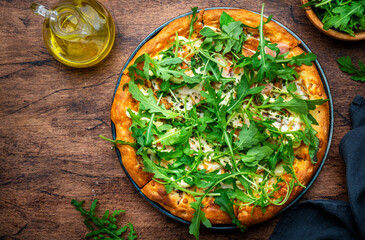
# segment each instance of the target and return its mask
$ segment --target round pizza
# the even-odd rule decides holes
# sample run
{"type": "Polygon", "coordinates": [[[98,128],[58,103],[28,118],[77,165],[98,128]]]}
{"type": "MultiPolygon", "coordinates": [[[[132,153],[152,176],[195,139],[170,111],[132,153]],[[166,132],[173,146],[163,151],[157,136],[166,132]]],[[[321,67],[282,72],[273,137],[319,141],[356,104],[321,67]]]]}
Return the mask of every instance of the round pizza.
{"type": "Polygon", "coordinates": [[[155,36],[142,46],[123,73],[111,110],[111,118],[115,125],[116,135],[114,142],[120,151],[123,165],[130,176],[149,199],[157,203],[177,217],[191,222],[190,233],[199,238],[199,225],[235,224],[241,229],[271,218],[298,196],[312,178],[321,162],[328,143],[329,121],[329,108],[325,90],[313,61],[317,58],[313,53],[304,53],[297,39],[269,18],[263,18],[263,9],[260,15],[241,9],[219,9],[198,11],[194,8],[192,14],[172,21],[155,36]]]}

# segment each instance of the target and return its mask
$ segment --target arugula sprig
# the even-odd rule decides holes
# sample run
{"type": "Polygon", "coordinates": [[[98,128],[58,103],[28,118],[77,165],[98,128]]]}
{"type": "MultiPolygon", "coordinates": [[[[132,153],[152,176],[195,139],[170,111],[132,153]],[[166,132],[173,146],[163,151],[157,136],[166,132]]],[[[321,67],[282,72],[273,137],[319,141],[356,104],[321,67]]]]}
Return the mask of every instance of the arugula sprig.
{"type": "Polygon", "coordinates": [[[123,210],[115,210],[111,215],[109,211],[110,210],[106,210],[102,218],[98,218],[95,213],[95,210],[97,206],[97,198],[92,202],[89,210],[84,209],[83,206],[84,201],[79,202],[72,198],[71,204],[75,206],[76,210],[80,212],[85,218],[84,223],[87,228],[91,230],[91,232],[86,234],[85,238],[93,237],[93,239],[106,239],[121,240],[126,239],[121,236],[126,233],[127,229],[130,229],[127,238],[129,240],[133,240],[137,238],[137,236],[133,226],[130,222],[127,225],[120,228],[116,225],[116,216],[126,211],[123,210]]]}
{"type": "Polygon", "coordinates": [[[280,50],[275,43],[272,43],[264,38],[264,25],[270,22],[272,17],[271,15],[265,22],[263,18],[264,7],[264,3],[261,10],[260,25],[256,28],[258,28],[260,35],[259,40],[259,44],[256,52],[253,56],[249,57],[242,57],[238,59],[237,64],[235,68],[239,67],[243,67],[247,70],[249,70],[257,72],[254,82],[259,82],[263,83],[265,79],[273,80],[279,78],[286,80],[294,80],[299,76],[295,70],[293,65],[297,65],[299,66],[303,64],[310,66],[312,65],[312,61],[316,60],[317,56],[312,53],[303,53],[296,56],[288,57],[289,52],[283,54],[279,54],[280,50]],[[275,53],[275,57],[267,53],[266,53],[266,48],[271,50],[275,53]]]}
{"type": "Polygon", "coordinates": [[[164,59],[160,61],[153,59],[146,53],[136,59],[135,63],[128,68],[130,77],[133,82],[136,77],[136,75],[143,79],[150,79],[159,78],[165,81],[169,81],[172,77],[179,78],[189,84],[200,83],[201,79],[199,75],[196,75],[192,77],[184,73],[185,71],[184,69],[174,70],[174,65],[181,63],[182,61],[180,58],[164,59]],[[144,61],[143,70],[138,69],[137,64],[144,61]],[[149,75],[152,73],[152,76],[149,75]]]}
{"type": "Polygon", "coordinates": [[[190,20],[189,36],[189,40],[190,39],[192,34],[193,34],[194,30],[194,25],[198,18],[196,15],[197,13],[197,9],[198,9],[197,7],[193,7],[192,9],[191,7],[192,12],[192,16],[190,20]]]}
{"type": "Polygon", "coordinates": [[[351,77],[352,80],[357,81],[365,82],[365,65],[360,59],[358,62],[358,67],[355,66],[352,62],[350,57],[348,56],[344,57],[342,57],[337,60],[340,70],[342,71],[350,74],[354,76],[351,77]]]}
{"type": "Polygon", "coordinates": [[[220,17],[220,26],[221,32],[216,32],[212,30],[212,29],[208,27],[204,27],[200,32],[200,34],[206,37],[202,45],[204,49],[209,50],[213,50],[213,48],[215,52],[221,52],[223,49],[222,56],[230,52],[236,54],[241,55],[242,47],[244,42],[247,38],[246,34],[243,32],[243,28],[244,24],[240,21],[236,21],[230,16],[227,13],[223,12],[220,17]]]}
{"type": "Polygon", "coordinates": [[[134,143],[128,142],[121,140],[115,140],[109,139],[101,135],[99,135],[99,137],[114,144],[114,148],[117,144],[124,145],[128,145],[134,147],[138,146],[134,143]]]}
{"type": "Polygon", "coordinates": [[[146,95],[139,89],[137,83],[136,85],[133,81],[129,81],[129,91],[132,95],[134,99],[138,100],[140,104],[140,108],[143,110],[146,110],[151,113],[157,113],[162,114],[167,118],[176,118],[180,114],[166,109],[163,105],[159,105],[156,101],[154,97],[154,94],[151,88],[148,89],[148,95],[146,95]]]}

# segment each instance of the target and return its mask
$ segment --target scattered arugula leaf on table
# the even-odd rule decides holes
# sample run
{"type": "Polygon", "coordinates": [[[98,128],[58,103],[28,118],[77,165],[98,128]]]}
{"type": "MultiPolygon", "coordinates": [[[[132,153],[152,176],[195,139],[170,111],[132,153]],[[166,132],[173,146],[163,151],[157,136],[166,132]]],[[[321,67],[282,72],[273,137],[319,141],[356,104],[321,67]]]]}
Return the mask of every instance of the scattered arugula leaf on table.
{"type": "Polygon", "coordinates": [[[129,232],[127,238],[129,240],[133,240],[137,238],[137,236],[133,226],[130,222],[127,225],[120,228],[116,225],[116,216],[126,211],[123,210],[115,210],[111,215],[109,211],[110,210],[106,210],[102,218],[98,218],[95,213],[95,210],[97,206],[97,198],[92,202],[89,210],[84,209],[83,206],[84,201],[79,202],[72,198],[71,204],[75,206],[76,210],[80,212],[82,216],[85,216],[84,223],[87,228],[91,230],[91,232],[86,234],[85,238],[93,237],[93,239],[104,239],[123,240],[122,234],[125,233],[129,227],[129,232]]]}
{"type": "Polygon", "coordinates": [[[352,62],[351,58],[348,56],[344,57],[342,57],[337,60],[340,70],[342,71],[350,74],[354,76],[351,77],[352,80],[357,81],[365,82],[365,65],[360,59],[358,62],[358,67],[355,66],[352,62]]]}

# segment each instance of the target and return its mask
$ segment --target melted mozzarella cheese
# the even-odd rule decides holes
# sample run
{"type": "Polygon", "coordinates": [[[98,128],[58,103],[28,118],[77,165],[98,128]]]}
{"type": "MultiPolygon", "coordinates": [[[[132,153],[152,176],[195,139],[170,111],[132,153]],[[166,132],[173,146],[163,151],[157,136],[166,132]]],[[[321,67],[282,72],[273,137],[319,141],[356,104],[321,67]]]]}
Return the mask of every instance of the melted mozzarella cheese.
{"type": "Polygon", "coordinates": [[[204,27],[207,27],[213,30],[214,32],[219,33],[222,31],[218,28],[214,28],[216,27],[204,25],[204,27]]]}
{"type": "Polygon", "coordinates": [[[181,180],[177,182],[177,185],[181,186],[179,187],[187,188],[191,186],[191,185],[187,183],[183,180],[181,180]]]}
{"type": "Polygon", "coordinates": [[[274,171],[276,175],[280,175],[279,176],[285,173],[283,166],[283,164],[278,164],[280,165],[277,165],[274,171]]]}
{"type": "Polygon", "coordinates": [[[198,84],[194,87],[195,88],[190,89],[186,86],[184,86],[178,89],[173,91],[173,92],[178,99],[179,99],[179,103],[173,103],[174,107],[180,111],[185,110],[184,103],[184,99],[186,99],[186,106],[187,110],[190,110],[196,103],[200,102],[200,92],[201,92],[203,88],[203,84],[202,82],[198,84]]]}
{"type": "Polygon", "coordinates": [[[139,88],[142,93],[146,96],[148,96],[148,92],[147,91],[144,87],[141,87],[139,88]]]}
{"type": "Polygon", "coordinates": [[[221,188],[226,189],[234,189],[233,186],[233,184],[225,184],[221,182],[220,184],[221,188]]]}
{"type": "Polygon", "coordinates": [[[222,166],[230,165],[228,166],[232,167],[231,158],[230,156],[223,156],[225,157],[220,157],[218,160],[222,166]]]}
{"type": "Polygon", "coordinates": [[[233,117],[230,123],[231,123],[232,127],[235,128],[242,127],[243,125],[243,115],[240,113],[236,113],[233,117]]]}
{"type": "Polygon", "coordinates": [[[235,91],[236,93],[235,89],[232,88],[232,89],[227,92],[223,92],[221,98],[223,98],[223,100],[218,104],[221,105],[227,105],[229,101],[230,100],[232,95],[234,95],[235,91]]]}
{"type": "Polygon", "coordinates": [[[197,166],[198,171],[199,170],[203,170],[204,168],[207,172],[211,172],[214,171],[219,170],[218,174],[221,174],[223,169],[223,168],[220,164],[215,162],[210,162],[205,160],[197,166]]]}
{"type": "MultiPolygon", "coordinates": [[[[128,111],[126,109],[126,113],[125,111],[127,117],[130,118],[131,118],[131,117],[128,111]]],[[[135,111],[133,111],[135,110],[129,109],[136,115],[139,113],[135,111]]]]}
{"type": "Polygon", "coordinates": [[[294,93],[300,97],[300,98],[304,99],[308,99],[307,95],[304,93],[302,88],[300,84],[297,83],[299,82],[295,82],[295,83],[297,87],[297,89],[294,93]]]}
{"type": "Polygon", "coordinates": [[[200,147],[202,150],[202,152],[212,152],[214,147],[213,144],[210,143],[205,140],[207,139],[201,138],[200,139],[200,143],[199,140],[197,138],[193,137],[189,139],[190,148],[196,151],[199,151],[200,147]]]}

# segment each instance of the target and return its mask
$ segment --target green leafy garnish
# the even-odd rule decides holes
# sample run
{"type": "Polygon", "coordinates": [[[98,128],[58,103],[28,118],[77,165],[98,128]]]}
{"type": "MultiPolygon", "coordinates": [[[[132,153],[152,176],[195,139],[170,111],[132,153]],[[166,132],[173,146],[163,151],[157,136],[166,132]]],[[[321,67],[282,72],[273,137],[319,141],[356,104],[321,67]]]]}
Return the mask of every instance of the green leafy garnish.
{"type": "Polygon", "coordinates": [[[192,9],[191,7],[192,12],[192,16],[190,20],[189,36],[189,40],[190,39],[192,34],[194,31],[194,23],[197,21],[198,17],[196,15],[198,7],[197,9],[197,7],[193,7],[192,9]]]}
{"type": "Polygon", "coordinates": [[[352,62],[350,57],[348,56],[344,57],[342,57],[337,60],[340,70],[342,71],[350,74],[354,76],[351,77],[352,80],[357,81],[365,82],[365,67],[364,63],[360,60],[358,62],[358,67],[355,66],[352,62]]]}
{"type": "Polygon", "coordinates": [[[118,144],[123,145],[128,145],[134,147],[136,147],[136,144],[134,143],[128,142],[121,140],[115,140],[109,139],[101,135],[99,135],[99,137],[110,142],[114,144],[115,147],[117,143],[118,144]]]}
{"type": "Polygon", "coordinates": [[[153,180],[164,185],[167,194],[176,192],[187,194],[196,199],[189,204],[195,211],[188,231],[198,239],[201,224],[212,227],[204,212],[209,206],[202,205],[208,197],[224,211],[241,230],[245,229],[235,215],[237,210],[244,206],[257,207],[264,213],[269,205],[285,205],[295,185],[305,187],[296,176],[294,149],[304,144],[308,146],[311,160],[315,163],[319,142],[312,125],[318,124],[309,112],[327,101],[322,99],[311,100],[300,91],[301,85],[296,67],[303,65],[311,66],[317,57],[312,53],[304,53],[294,56],[289,52],[281,53],[279,48],[264,35],[264,26],[271,21],[271,15],[265,22],[263,17],[264,7],[263,3],[259,27],[251,27],[235,20],[225,12],[221,13],[219,28],[205,27],[199,31],[202,38],[195,38],[193,25],[197,20],[197,8],[193,8],[193,14],[190,19],[190,27],[189,38],[176,37],[169,48],[152,57],[144,53],[128,68],[130,76],[129,90],[133,98],[139,102],[138,112],[127,109],[132,123],[129,129],[136,142],[132,143],[111,141],[115,143],[133,145],[143,162],[144,172],[154,173],[153,180]],[[253,37],[252,29],[259,34],[257,51],[247,55],[245,42],[253,37]],[[279,165],[284,169],[283,174],[275,172],[279,165]],[[282,174],[289,175],[291,179],[283,178],[282,174]],[[284,185],[287,194],[281,193],[284,185]]]}
{"type": "Polygon", "coordinates": [[[305,101],[301,99],[297,98],[294,98],[287,102],[284,102],[282,97],[277,98],[274,102],[270,104],[266,104],[259,106],[256,107],[259,108],[270,108],[276,110],[286,109],[297,113],[303,113],[303,114],[308,112],[308,107],[305,101]]]}
{"type": "Polygon", "coordinates": [[[242,225],[239,221],[235,215],[234,210],[234,205],[233,203],[228,196],[226,192],[222,189],[219,189],[214,192],[220,193],[220,196],[215,197],[215,203],[219,205],[220,205],[222,210],[228,213],[232,220],[232,223],[236,224],[242,230],[243,226],[242,225]]]}
{"type": "Polygon", "coordinates": [[[127,225],[120,228],[116,225],[116,216],[126,211],[123,210],[115,210],[111,215],[109,211],[110,210],[106,210],[102,218],[98,218],[95,213],[95,210],[97,206],[97,198],[92,202],[89,210],[84,209],[82,205],[83,205],[84,201],[79,202],[72,198],[71,204],[75,206],[76,210],[80,212],[85,218],[84,223],[87,228],[91,230],[91,232],[86,234],[85,238],[93,237],[93,239],[106,239],[121,240],[125,239],[132,240],[136,239],[137,237],[136,233],[132,224],[128,223],[127,225]],[[121,236],[126,233],[127,229],[129,229],[129,232],[126,239],[121,236]]]}
{"type": "Polygon", "coordinates": [[[146,110],[150,112],[151,113],[158,113],[162,114],[167,118],[174,118],[178,116],[179,116],[179,114],[166,109],[165,107],[158,105],[156,99],[155,101],[154,95],[152,89],[148,89],[148,95],[144,95],[140,89],[138,87],[132,80],[129,84],[129,91],[132,95],[134,99],[138,100],[140,103],[140,107],[142,110],[146,110]]]}
{"type": "Polygon", "coordinates": [[[205,217],[205,213],[203,212],[201,208],[202,207],[201,200],[202,202],[202,197],[199,197],[195,199],[198,201],[190,203],[190,205],[195,211],[194,215],[189,228],[189,233],[195,236],[196,239],[199,239],[199,235],[200,223],[203,223],[206,227],[210,227],[212,226],[209,220],[205,217]]]}
{"type": "Polygon", "coordinates": [[[256,137],[258,133],[258,130],[254,121],[252,121],[249,127],[247,125],[243,126],[239,134],[238,141],[235,142],[236,149],[237,148],[241,150],[245,148],[247,149],[250,148],[258,143],[260,141],[256,137]]]}
{"type": "Polygon", "coordinates": [[[327,30],[331,28],[347,33],[352,36],[354,36],[355,31],[365,29],[365,1],[363,0],[358,1],[338,0],[310,0],[309,2],[301,6],[304,7],[311,6],[316,14],[323,23],[323,29],[327,30]]]}

